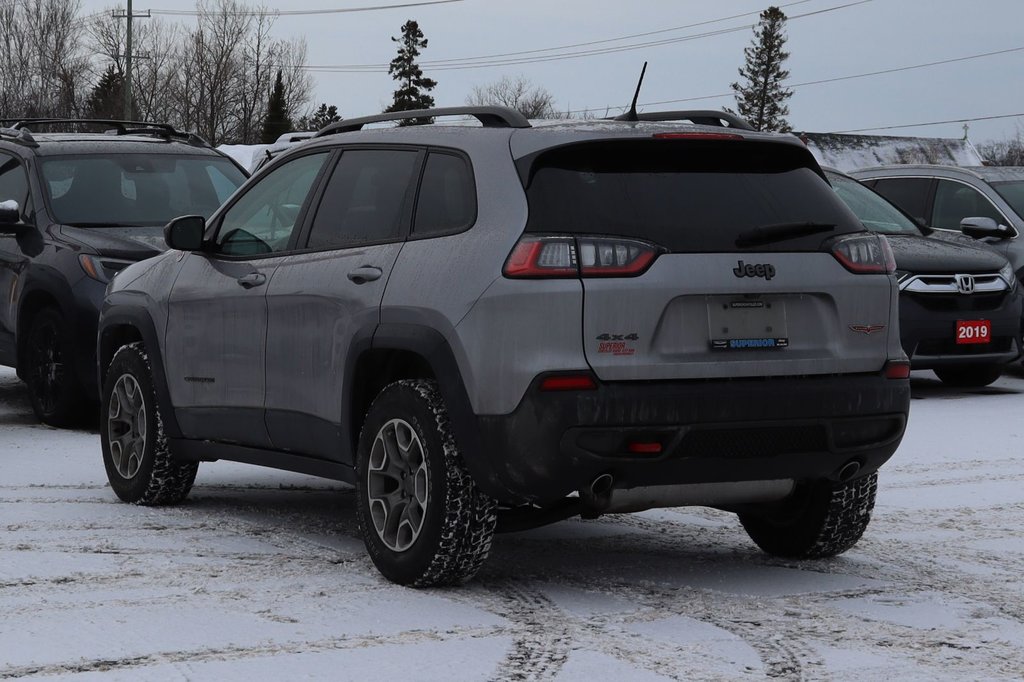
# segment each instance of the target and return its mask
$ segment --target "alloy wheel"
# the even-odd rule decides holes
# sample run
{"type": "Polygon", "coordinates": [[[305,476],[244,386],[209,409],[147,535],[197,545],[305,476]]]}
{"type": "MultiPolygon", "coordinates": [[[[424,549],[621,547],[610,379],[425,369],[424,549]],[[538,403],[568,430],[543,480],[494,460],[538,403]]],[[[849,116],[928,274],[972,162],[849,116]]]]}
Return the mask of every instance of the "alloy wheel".
{"type": "Polygon", "coordinates": [[[141,387],[136,379],[130,374],[124,374],[117,380],[110,398],[107,416],[108,439],[111,459],[119,475],[126,480],[134,478],[140,469],[146,442],[146,409],[141,387]]]}
{"type": "Polygon", "coordinates": [[[403,419],[391,419],[379,429],[373,444],[368,461],[367,486],[370,515],[379,538],[391,551],[400,552],[408,550],[415,542],[422,530],[428,506],[428,470],[422,443],[414,428],[403,419]]]}

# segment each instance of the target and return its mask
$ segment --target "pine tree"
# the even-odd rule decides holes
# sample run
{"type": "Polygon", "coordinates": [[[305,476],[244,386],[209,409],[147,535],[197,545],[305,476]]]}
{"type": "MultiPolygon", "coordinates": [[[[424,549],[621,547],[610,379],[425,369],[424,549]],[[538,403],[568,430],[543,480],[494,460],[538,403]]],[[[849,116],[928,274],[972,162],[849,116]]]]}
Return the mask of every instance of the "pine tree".
{"type": "Polygon", "coordinates": [[[322,103],[311,115],[301,117],[296,129],[306,131],[317,131],[330,124],[342,120],[335,105],[328,106],[326,103],[322,103]]]}
{"type": "Polygon", "coordinates": [[[738,106],[738,113],[749,121],[757,131],[789,131],[789,125],[785,118],[790,112],[785,102],[792,96],[792,91],[783,87],[782,82],[789,77],[789,72],[781,67],[790,54],[782,50],[787,38],[784,33],[786,16],[778,7],[772,6],[761,13],[759,23],[755,30],[751,47],[744,48],[745,64],[738,71],[744,83],[735,82],[731,84],[738,106]]]}
{"type": "MultiPolygon", "coordinates": [[[[392,38],[399,46],[397,55],[390,63],[389,72],[395,80],[399,82],[399,88],[394,91],[394,101],[385,112],[396,112],[430,108],[434,106],[434,98],[427,93],[436,87],[437,83],[432,79],[424,77],[422,71],[416,62],[422,48],[426,48],[428,43],[415,20],[409,20],[403,25],[401,38],[392,38]]],[[[431,118],[403,120],[399,125],[410,125],[430,123],[431,118]]]]}
{"type": "Polygon", "coordinates": [[[287,113],[287,106],[282,76],[282,72],[278,70],[276,76],[276,81],[269,100],[267,114],[263,127],[260,141],[265,144],[273,143],[283,134],[293,130],[293,124],[287,113]]]}
{"type": "Polygon", "coordinates": [[[114,65],[110,65],[102,75],[86,101],[86,109],[88,117],[102,119],[120,119],[123,114],[123,87],[124,79],[123,74],[116,70],[114,65]]]}

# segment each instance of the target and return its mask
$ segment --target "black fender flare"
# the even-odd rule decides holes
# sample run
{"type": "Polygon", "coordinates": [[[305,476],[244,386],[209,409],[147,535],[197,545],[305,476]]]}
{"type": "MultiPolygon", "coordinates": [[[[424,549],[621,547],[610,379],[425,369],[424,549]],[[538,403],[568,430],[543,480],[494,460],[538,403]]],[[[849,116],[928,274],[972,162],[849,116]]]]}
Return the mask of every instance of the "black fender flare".
{"type": "Polygon", "coordinates": [[[164,432],[169,438],[181,438],[181,431],[177,422],[169,391],[162,355],[162,349],[155,325],[149,313],[144,307],[136,305],[119,305],[111,310],[106,303],[100,317],[96,342],[97,378],[101,392],[105,378],[106,369],[116,349],[113,345],[111,337],[115,329],[127,326],[136,330],[142,338],[149,361],[164,432]]]}
{"type": "MultiPolygon", "coordinates": [[[[455,355],[447,339],[436,328],[414,323],[382,323],[376,327],[370,343],[358,341],[352,344],[347,362],[344,395],[350,399],[359,388],[354,385],[355,370],[361,356],[368,350],[394,350],[411,352],[423,358],[429,366],[438,384],[440,393],[446,404],[454,433],[465,463],[475,481],[488,494],[496,494],[500,490],[489,490],[494,479],[488,460],[481,451],[482,440],[477,417],[473,410],[455,355]]],[[[350,410],[345,410],[343,416],[343,430],[357,438],[350,410]]]]}

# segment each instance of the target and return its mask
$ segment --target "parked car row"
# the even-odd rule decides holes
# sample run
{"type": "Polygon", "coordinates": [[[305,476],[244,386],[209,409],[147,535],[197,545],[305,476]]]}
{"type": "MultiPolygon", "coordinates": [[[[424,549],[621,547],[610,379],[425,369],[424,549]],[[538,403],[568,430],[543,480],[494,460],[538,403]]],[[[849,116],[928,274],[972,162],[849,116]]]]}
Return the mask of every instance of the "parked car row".
{"type": "Polygon", "coordinates": [[[0,362],[19,368],[42,420],[67,425],[82,406],[99,399],[101,448],[109,482],[121,500],[142,504],[175,504],[188,497],[199,463],[227,458],[354,483],[359,523],[370,557],[388,579],[417,586],[458,583],[473,576],[485,559],[496,531],[529,528],[565,518],[699,504],[735,512],[753,541],[770,554],[798,558],[836,556],[856,543],[869,523],[879,467],[896,451],[907,423],[910,362],[955,383],[980,385],[1020,352],[1020,288],[1004,257],[949,237],[941,242],[875,193],[841,173],[824,172],[795,136],[757,133],[735,116],[703,111],[635,115],[621,120],[535,124],[501,106],[397,113],[342,121],[270,154],[248,183],[243,170],[196,138],[153,123],[100,122],[112,134],[35,132],[47,121],[19,122],[0,131],[0,362]],[[474,116],[481,127],[435,125],[375,128],[369,125],[446,116],[474,116]]]}

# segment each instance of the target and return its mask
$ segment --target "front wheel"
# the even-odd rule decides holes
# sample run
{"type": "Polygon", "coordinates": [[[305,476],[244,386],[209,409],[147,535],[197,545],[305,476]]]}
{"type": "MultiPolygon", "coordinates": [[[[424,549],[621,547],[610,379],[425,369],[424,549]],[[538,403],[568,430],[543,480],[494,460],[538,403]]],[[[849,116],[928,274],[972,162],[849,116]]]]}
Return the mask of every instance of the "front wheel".
{"type": "Polygon", "coordinates": [[[945,384],[956,387],[982,387],[987,386],[996,381],[1002,375],[1002,365],[968,365],[952,367],[938,368],[933,370],[937,377],[945,384]]]}
{"type": "Polygon", "coordinates": [[[198,463],[178,461],[172,458],[163,429],[148,358],[140,342],[121,347],[115,354],[109,366],[103,388],[100,431],[103,460],[109,482],[116,495],[123,501],[143,505],[171,505],[183,501],[190,491],[197,473],[198,463]]]}
{"type": "Polygon", "coordinates": [[[855,545],[866,530],[874,504],[877,490],[877,473],[844,483],[834,484],[824,481],[806,485],[798,489],[790,499],[779,504],[738,515],[741,523],[752,540],[767,553],[786,558],[809,559],[833,557],[846,551],[855,545]]]}
{"type": "Polygon", "coordinates": [[[496,525],[496,503],[478,489],[465,467],[451,430],[446,408],[434,381],[407,380],[395,382],[383,389],[371,405],[360,434],[357,453],[357,512],[362,536],[372,561],[386,578],[400,584],[421,587],[462,583],[474,576],[487,557],[496,525]]]}
{"type": "Polygon", "coordinates": [[[62,314],[54,308],[45,308],[34,316],[28,326],[24,373],[32,407],[38,419],[44,423],[59,427],[75,426],[81,420],[92,403],[86,400],[83,390],[77,379],[74,356],[75,351],[68,326],[62,314]]]}

